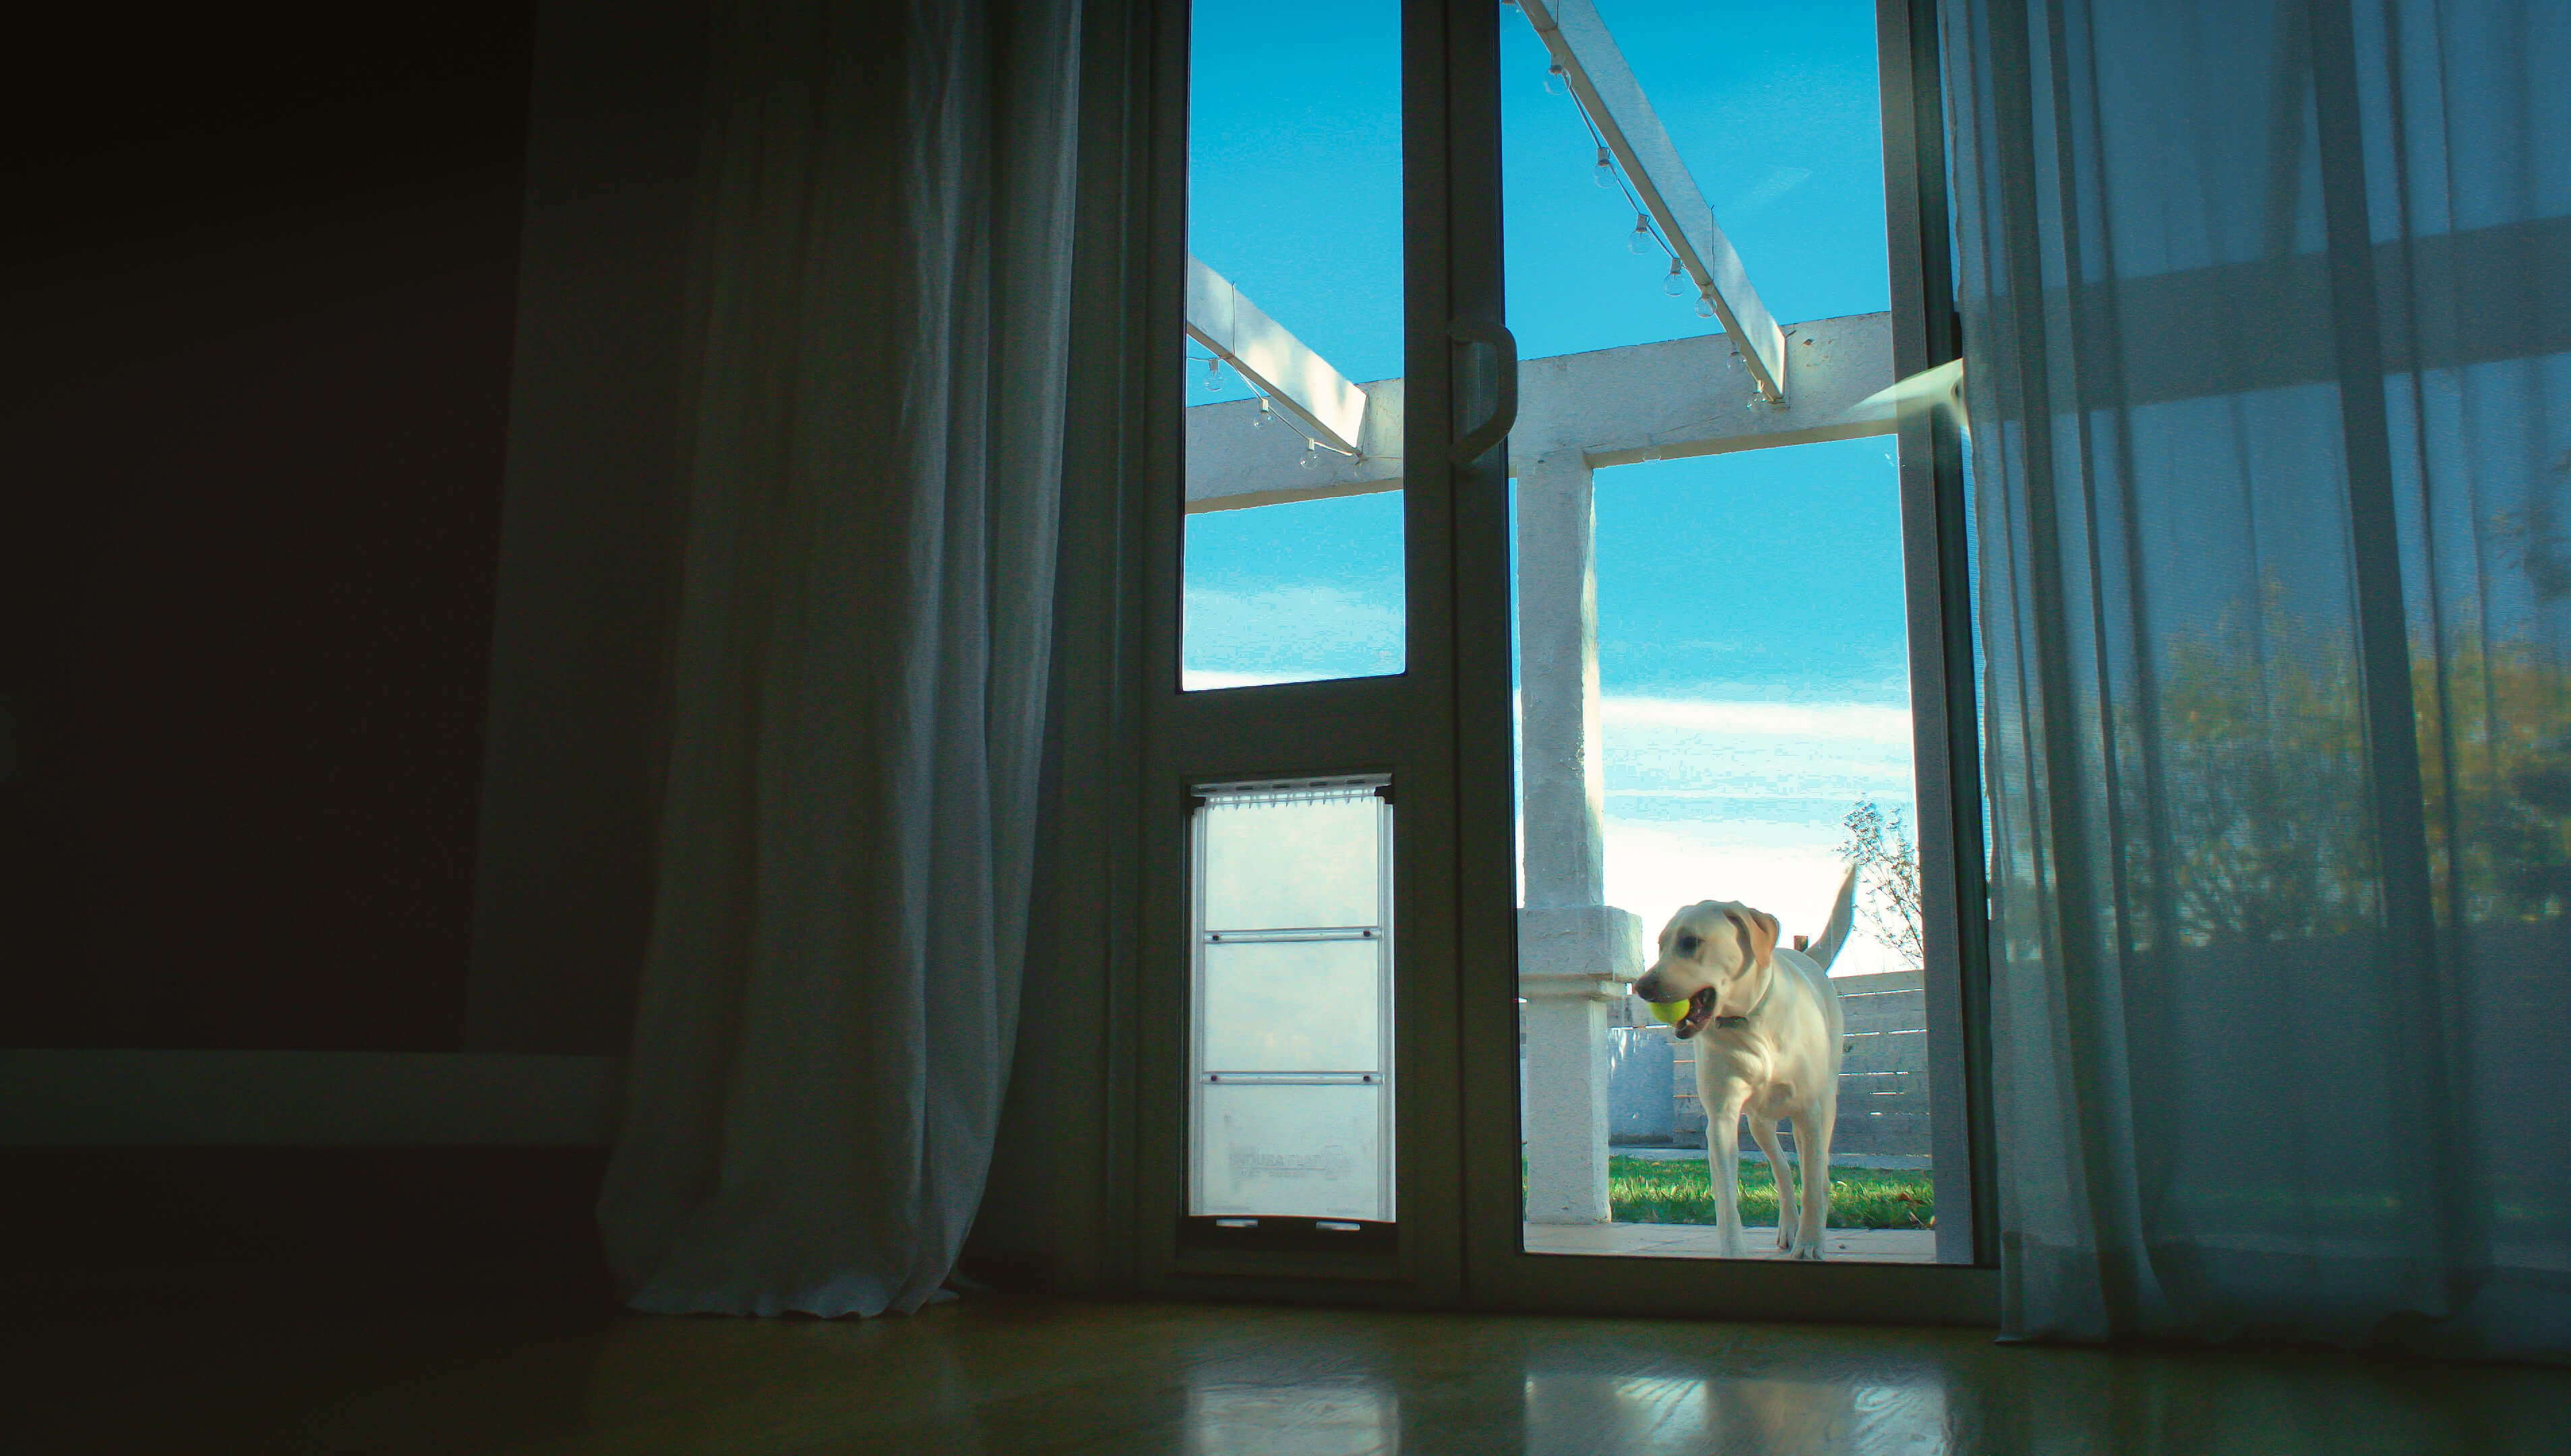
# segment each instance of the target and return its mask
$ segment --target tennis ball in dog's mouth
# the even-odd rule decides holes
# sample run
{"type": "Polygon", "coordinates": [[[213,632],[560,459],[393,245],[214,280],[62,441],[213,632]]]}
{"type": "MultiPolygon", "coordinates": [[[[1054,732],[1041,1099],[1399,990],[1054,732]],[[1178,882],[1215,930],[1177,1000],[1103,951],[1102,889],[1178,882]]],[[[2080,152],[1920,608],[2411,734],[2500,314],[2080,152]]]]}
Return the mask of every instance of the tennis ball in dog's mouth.
{"type": "Polygon", "coordinates": [[[1692,1004],[1689,999],[1663,1003],[1652,1003],[1651,1008],[1656,1018],[1665,1025],[1675,1025],[1683,1018],[1692,1004]]]}

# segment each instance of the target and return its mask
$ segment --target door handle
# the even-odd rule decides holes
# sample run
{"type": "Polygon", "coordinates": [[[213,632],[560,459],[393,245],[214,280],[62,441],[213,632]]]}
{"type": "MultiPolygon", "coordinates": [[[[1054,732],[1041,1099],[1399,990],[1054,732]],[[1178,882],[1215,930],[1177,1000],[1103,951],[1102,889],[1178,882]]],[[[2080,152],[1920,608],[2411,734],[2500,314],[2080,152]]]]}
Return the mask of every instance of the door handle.
{"type": "Polygon", "coordinates": [[[1498,361],[1494,407],[1482,423],[1455,440],[1449,447],[1450,463],[1465,466],[1476,460],[1504,438],[1513,427],[1518,407],[1518,358],[1514,337],[1504,326],[1459,322],[1450,323],[1449,335],[1453,342],[1490,349],[1498,361]]]}

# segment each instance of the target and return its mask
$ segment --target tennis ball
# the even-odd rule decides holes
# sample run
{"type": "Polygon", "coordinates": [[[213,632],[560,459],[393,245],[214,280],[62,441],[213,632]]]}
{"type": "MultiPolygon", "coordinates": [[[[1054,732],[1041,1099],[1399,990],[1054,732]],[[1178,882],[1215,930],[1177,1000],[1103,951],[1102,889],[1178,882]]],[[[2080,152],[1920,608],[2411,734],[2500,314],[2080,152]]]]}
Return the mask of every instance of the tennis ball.
{"type": "Polygon", "coordinates": [[[1664,1003],[1652,1003],[1651,1008],[1656,1018],[1664,1024],[1675,1025],[1684,1017],[1691,1004],[1689,999],[1664,1003]]]}

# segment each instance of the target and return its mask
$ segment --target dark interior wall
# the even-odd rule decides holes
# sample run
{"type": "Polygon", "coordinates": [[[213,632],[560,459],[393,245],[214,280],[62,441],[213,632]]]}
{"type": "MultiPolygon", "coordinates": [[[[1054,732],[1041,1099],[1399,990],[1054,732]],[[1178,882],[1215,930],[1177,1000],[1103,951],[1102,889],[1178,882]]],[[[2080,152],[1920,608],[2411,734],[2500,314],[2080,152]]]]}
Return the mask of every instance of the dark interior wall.
{"type": "Polygon", "coordinates": [[[6,314],[6,531],[0,531],[0,1045],[435,1049],[461,1046],[511,357],[529,72],[531,0],[469,0],[408,10],[54,8],[14,18],[12,87],[0,92],[0,159],[12,222],[0,235],[6,314]]]}
{"type": "Polygon", "coordinates": [[[626,1045],[655,902],[660,791],[669,756],[670,643],[677,603],[686,465],[695,434],[688,314],[690,244],[709,54],[706,0],[540,0],[527,137],[516,333],[476,874],[466,1046],[476,1052],[614,1054],[626,1045]]]}

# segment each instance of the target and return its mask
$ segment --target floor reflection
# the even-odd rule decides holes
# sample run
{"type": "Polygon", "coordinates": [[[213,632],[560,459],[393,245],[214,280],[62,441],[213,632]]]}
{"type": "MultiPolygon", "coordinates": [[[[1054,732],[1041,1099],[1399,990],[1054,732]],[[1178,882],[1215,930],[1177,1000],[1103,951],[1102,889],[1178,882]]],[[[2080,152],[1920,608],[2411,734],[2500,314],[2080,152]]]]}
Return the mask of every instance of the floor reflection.
{"type": "Polygon", "coordinates": [[[974,1298],[900,1318],[838,1321],[489,1315],[233,1326],[210,1348],[200,1320],[45,1321],[65,1359],[17,1368],[17,1388],[0,1388],[0,1450],[98,1452],[623,1453],[751,1452],[968,1456],[1936,1456],[1940,1453],[2078,1453],[2082,1456],[2497,1456],[2571,1451],[2571,1370],[2489,1365],[2432,1365],[2312,1350],[2095,1349],[1996,1345],[1988,1331],[1161,1303],[974,1298]]]}
{"type": "Polygon", "coordinates": [[[1183,1450],[1190,1456],[1277,1456],[1287,1450],[1295,1456],[1365,1456],[1402,1449],[1399,1395],[1390,1388],[1351,1383],[1333,1384],[1232,1385],[1199,1388],[1189,1392],[1183,1450]]]}
{"type": "Polygon", "coordinates": [[[1554,1375],[1529,1377],[1523,1384],[1529,1452],[1823,1452],[1873,1456],[1945,1450],[1946,1413],[1942,1393],[1934,1383],[1897,1386],[1841,1383],[1808,1379],[1554,1375]]]}

